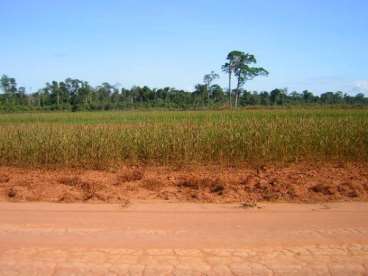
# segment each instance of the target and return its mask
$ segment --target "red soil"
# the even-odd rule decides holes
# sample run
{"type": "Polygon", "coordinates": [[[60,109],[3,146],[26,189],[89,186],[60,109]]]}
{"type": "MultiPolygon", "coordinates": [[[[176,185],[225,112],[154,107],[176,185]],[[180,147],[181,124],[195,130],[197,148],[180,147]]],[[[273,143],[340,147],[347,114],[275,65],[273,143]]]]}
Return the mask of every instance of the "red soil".
{"type": "Polygon", "coordinates": [[[124,166],[118,169],[101,171],[95,170],[69,169],[37,169],[6,167],[0,167],[0,200],[7,201],[39,201],[62,202],[98,202],[121,203],[126,204],[129,200],[144,199],[161,199],[173,201],[212,202],[220,203],[233,202],[242,202],[247,204],[257,201],[313,202],[357,200],[364,201],[368,200],[368,164],[361,164],[351,163],[347,164],[333,163],[314,164],[308,163],[300,163],[280,166],[265,166],[254,168],[247,166],[233,167],[205,166],[177,168],[148,166],[124,166]]]}

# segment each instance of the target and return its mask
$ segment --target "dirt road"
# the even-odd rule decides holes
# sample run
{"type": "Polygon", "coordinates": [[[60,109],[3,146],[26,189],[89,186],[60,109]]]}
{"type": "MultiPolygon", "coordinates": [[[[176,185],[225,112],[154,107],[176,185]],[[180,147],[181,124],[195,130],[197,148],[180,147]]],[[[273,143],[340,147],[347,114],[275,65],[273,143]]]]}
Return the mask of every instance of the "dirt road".
{"type": "Polygon", "coordinates": [[[235,205],[215,205],[153,202],[149,203],[136,203],[126,208],[116,205],[28,203],[0,203],[0,275],[304,275],[368,275],[368,203],[341,203],[320,205],[260,204],[260,208],[243,209],[235,205]]]}

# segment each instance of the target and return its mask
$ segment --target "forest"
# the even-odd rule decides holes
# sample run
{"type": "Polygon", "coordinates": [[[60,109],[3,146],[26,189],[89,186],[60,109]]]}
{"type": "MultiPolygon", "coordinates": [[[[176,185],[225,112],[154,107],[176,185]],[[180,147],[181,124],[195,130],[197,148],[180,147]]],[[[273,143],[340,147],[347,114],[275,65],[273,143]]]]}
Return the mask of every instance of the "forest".
{"type": "MultiPolygon", "coordinates": [[[[168,87],[156,89],[145,86],[135,86],[129,89],[116,87],[106,82],[96,87],[91,86],[88,82],[77,79],[68,78],[63,81],[52,81],[36,92],[27,93],[25,87],[18,87],[15,79],[4,75],[1,78],[0,111],[63,110],[79,111],[96,110],[119,110],[141,108],[195,109],[212,108],[219,108],[228,106],[229,93],[217,84],[197,84],[193,91],[186,91],[168,87]]],[[[255,106],[259,105],[266,106],[309,105],[337,105],[341,104],[354,105],[368,105],[368,98],[361,93],[353,96],[341,91],[333,92],[327,92],[317,95],[307,90],[301,92],[293,91],[289,93],[286,89],[275,89],[271,91],[255,91],[241,90],[239,100],[239,106],[255,106]]]]}
{"type": "Polygon", "coordinates": [[[203,76],[203,82],[195,85],[192,91],[180,90],[172,87],[156,88],[151,88],[147,86],[134,86],[128,89],[105,82],[96,86],[92,86],[86,81],[74,78],[68,78],[63,81],[54,80],[46,83],[44,87],[36,91],[26,91],[26,87],[18,86],[16,78],[3,74],[0,79],[0,111],[6,112],[19,111],[49,111],[54,110],[77,111],[110,110],[119,110],[149,108],[155,108],[189,110],[233,108],[251,106],[276,106],[309,105],[368,105],[368,98],[362,92],[354,95],[341,91],[327,91],[319,95],[307,90],[301,91],[290,91],[286,88],[276,88],[270,91],[249,91],[243,87],[247,82],[258,76],[266,76],[270,73],[264,68],[251,66],[257,63],[255,56],[241,51],[235,50],[228,53],[225,64],[220,69],[228,75],[228,88],[224,88],[214,82],[221,76],[213,71],[203,76]],[[232,84],[235,80],[236,85],[233,89],[232,84]]]}

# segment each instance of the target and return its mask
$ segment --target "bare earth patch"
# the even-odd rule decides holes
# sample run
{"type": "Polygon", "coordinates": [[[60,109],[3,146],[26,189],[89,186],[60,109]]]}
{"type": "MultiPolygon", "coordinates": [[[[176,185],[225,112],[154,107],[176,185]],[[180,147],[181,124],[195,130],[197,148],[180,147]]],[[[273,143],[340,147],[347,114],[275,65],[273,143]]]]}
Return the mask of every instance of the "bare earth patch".
{"type": "Polygon", "coordinates": [[[280,166],[265,166],[254,168],[247,166],[233,167],[207,166],[185,167],[181,168],[148,166],[123,166],[114,170],[51,169],[37,169],[6,167],[0,167],[0,201],[38,201],[61,202],[97,202],[120,203],[128,200],[155,199],[161,199],[173,201],[208,202],[219,203],[251,203],[259,201],[271,201],[306,202],[368,200],[368,164],[350,164],[331,163],[316,164],[306,163],[299,163],[280,166]]]}
{"type": "Polygon", "coordinates": [[[260,203],[262,208],[243,209],[237,204],[168,203],[162,201],[142,202],[138,201],[126,208],[121,208],[121,204],[87,204],[83,203],[67,204],[32,202],[18,203],[0,202],[0,275],[137,275],[197,275],[220,276],[251,275],[368,275],[368,202],[351,202],[312,204],[272,203],[260,203]]]}

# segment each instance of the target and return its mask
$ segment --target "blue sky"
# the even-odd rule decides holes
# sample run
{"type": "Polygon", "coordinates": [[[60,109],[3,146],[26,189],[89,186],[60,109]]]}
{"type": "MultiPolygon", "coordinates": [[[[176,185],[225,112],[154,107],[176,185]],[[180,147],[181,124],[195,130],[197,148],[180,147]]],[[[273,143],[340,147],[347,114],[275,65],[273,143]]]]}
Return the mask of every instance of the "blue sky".
{"type": "MultiPolygon", "coordinates": [[[[18,83],[34,90],[43,86],[45,82],[73,77],[89,81],[93,86],[102,82],[118,83],[127,88],[133,85],[148,85],[152,87],[171,86],[184,89],[191,89],[202,80],[203,75],[213,70],[219,72],[228,51],[236,49],[255,54],[259,64],[271,72],[268,78],[261,77],[248,83],[247,89],[267,90],[287,87],[290,91],[307,89],[319,93],[329,90],[341,90],[352,93],[363,92],[368,96],[368,0],[265,0],[261,1],[235,0],[188,0],[184,1],[166,0],[119,1],[115,0],[94,1],[80,0],[51,1],[47,0],[0,0],[0,74],[4,73],[17,78],[18,83]]],[[[220,85],[226,86],[226,76],[221,74],[220,85]]]]}

